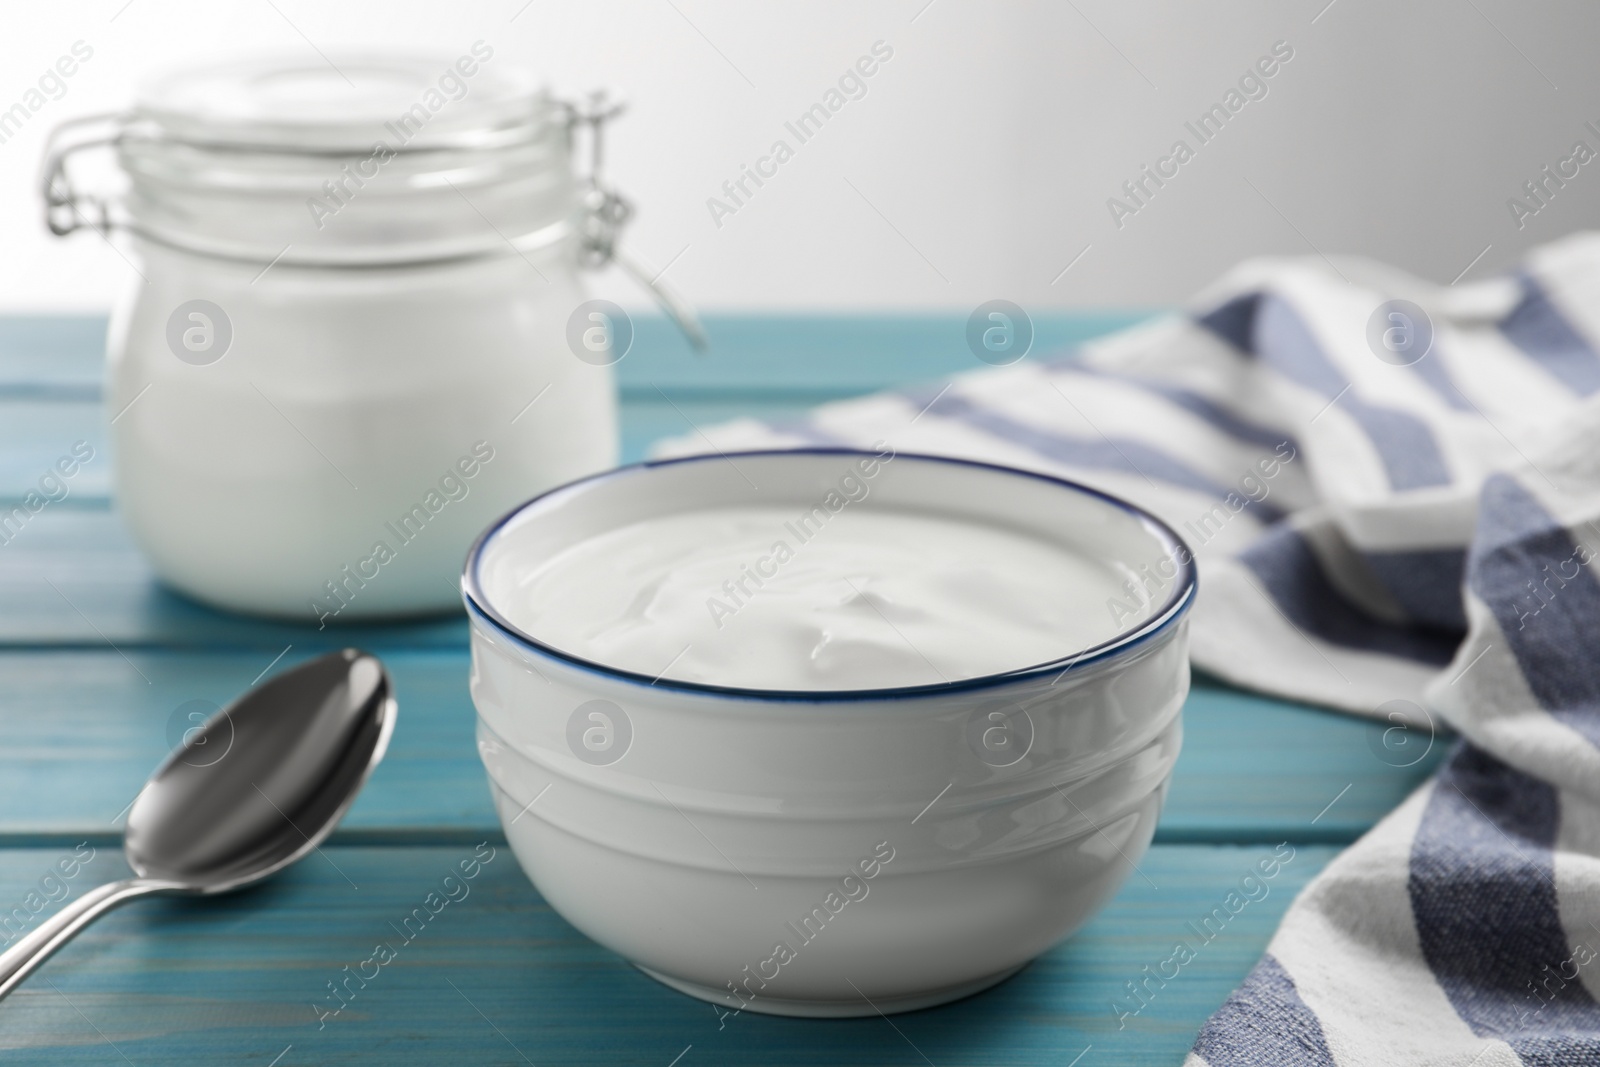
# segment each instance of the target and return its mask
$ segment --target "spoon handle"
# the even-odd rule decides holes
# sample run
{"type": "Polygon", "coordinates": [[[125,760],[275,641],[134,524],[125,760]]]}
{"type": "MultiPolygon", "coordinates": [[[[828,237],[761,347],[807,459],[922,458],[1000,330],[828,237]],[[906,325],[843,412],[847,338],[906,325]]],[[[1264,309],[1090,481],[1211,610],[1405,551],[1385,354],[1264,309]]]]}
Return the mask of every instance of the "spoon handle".
{"type": "Polygon", "coordinates": [[[4,997],[59,948],[100,915],[128,901],[147,895],[172,890],[171,884],[153,880],[135,878],[104,884],[89,890],[56,912],[0,956],[0,998],[4,997]]]}

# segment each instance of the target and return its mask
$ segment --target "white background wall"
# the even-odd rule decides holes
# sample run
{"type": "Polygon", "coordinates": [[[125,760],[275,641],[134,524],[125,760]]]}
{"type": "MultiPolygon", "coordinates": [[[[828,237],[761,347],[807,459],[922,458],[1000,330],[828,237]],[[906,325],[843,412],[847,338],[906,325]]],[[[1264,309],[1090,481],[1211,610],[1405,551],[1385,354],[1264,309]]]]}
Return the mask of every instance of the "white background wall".
{"type": "MultiPolygon", "coordinates": [[[[1221,0],[1209,3],[1091,0],[985,3],[978,0],[745,0],[389,0],[101,0],[11,6],[0,42],[0,110],[14,102],[80,38],[95,56],[0,152],[0,309],[103,309],[132,273],[91,234],[53,241],[40,225],[34,178],[44,132],[58,120],[125,104],[134,81],[155,67],[254,47],[431,46],[452,57],[481,37],[497,50],[495,62],[526,62],[566,92],[606,84],[634,105],[614,136],[613,176],[641,207],[631,244],[704,308],[967,308],[987,298],[1007,297],[1028,307],[1175,303],[1243,256],[1264,252],[1362,252],[1449,282],[1485,251],[1468,278],[1511,264],[1525,247],[1592,224],[1600,217],[1600,162],[1587,167],[1520,231],[1505,201],[1581,138],[1600,151],[1586,119],[1600,127],[1600,7],[1576,0],[1528,5],[1509,0],[1221,0]],[[705,203],[879,39],[895,49],[863,99],[851,103],[744,208],[717,229],[705,203]],[[1294,47],[1294,60],[1138,214],[1115,227],[1105,200],[1160,155],[1278,39],[1294,47]]],[[[632,289],[608,280],[601,291],[632,300],[632,289]]]]}

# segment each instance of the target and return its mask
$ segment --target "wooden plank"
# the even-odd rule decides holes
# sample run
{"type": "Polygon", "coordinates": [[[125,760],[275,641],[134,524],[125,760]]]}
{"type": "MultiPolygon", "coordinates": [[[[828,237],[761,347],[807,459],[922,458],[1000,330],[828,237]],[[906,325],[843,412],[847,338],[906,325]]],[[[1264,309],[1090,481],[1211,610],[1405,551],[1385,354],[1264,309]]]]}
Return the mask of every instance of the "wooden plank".
{"type": "MultiPolygon", "coordinates": [[[[15,505],[29,492],[41,491],[41,480],[56,473],[57,462],[70,456],[77,442],[84,442],[94,451],[87,464],[68,464],[79,467],[71,478],[64,481],[68,500],[104,502],[111,492],[111,458],[107,446],[108,430],[99,399],[83,400],[7,397],[0,393],[0,505],[15,505]]],[[[58,498],[62,490],[48,483],[42,488],[58,498]]]]}
{"type": "MultiPolygon", "coordinates": [[[[80,440],[92,446],[95,456],[69,483],[70,499],[103,507],[111,496],[112,484],[108,426],[99,400],[30,397],[9,399],[0,393],[0,505],[19,503],[25,494],[38,488],[39,479],[80,440]]],[[[749,396],[683,395],[651,392],[634,399],[624,399],[620,405],[621,459],[625,464],[644,459],[651,443],[664,437],[693,434],[696,427],[708,427],[743,416],[772,421],[797,418],[813,405],[830,398],[824,394],[749,396]]]]}
{"type": "MultiPolygon", "coordinates": [[[[8,742],[0,751],[0,841],[92,839],[103,842],[120,833],[118,818],[148,775],[188,729],[254,683],[270,666],[273,672],[308,658],[307,650],[297,644],[290,650],[171,652],[128,651],[126,658],[116,652],[40,651],[0,653],[0,733],[8,742]]],[[[465,650],[381,652],[394,680],[401,711],[387,756],[347,817],[342,831],[348,838],[401,831],[408,842],[499,833],[475,743],[475,719],[467,688],[469,657],[465,650]]]]}
{"type": "MultiPolygon", "coordinates": [[[[83,837],[105,843],[117,833],[114,820],[197,713],[208,714],[250,685],[283,648],[244,652],[107,651],[16,651],[0,653],[0,776],[0,844],[59,843],[83,837]]],[[[1391,767],[1373,751],[1374,723],[1244,693],[1201,679],[1185,708],[1185,739],[1157,840],[1174,842],[1351,841],[1388,812],[1432,770],[1447,747],[1441,738],[1427,758],[1410,767],[1391,767]]],[[[378,646],[395,682],[401,712],[389,753],[338,832],[346,841],[427,842],[500,835],[473,740],[475,715],[467,689],[469,658],[464,650],[398,649],[378,646]]],[[[305,658],[308,651],[298,644],[275,663],[278,670],[305,658]]]]}
{"type": "MultiPolygon", "coordinates": [[[[13,505],[38,488],[40,479],[77,441],[86,441],[96,454],[67,485],[72,500],[104,506],[111,496],[111,458],[107,445],[108,431],[99,401],[0,398],[0,504],[13,505]]],[[[655,395],[621,403],[621,461],[628,464],[645,458],[650,444],[664,437],[694,434],[696,427],[706,427],[744,416],[771,421],[798,418],[823,397],[674,398],[655,395]]]]}
{"type": "MultiPolygon", "coordinates": [[[[981,367],[966,343],[966,316],[957,312],[890,314],[710,314],[704,320],[713,348],[705,356],[693,353],[672,324],[655,313],[634,316],[635,342],[616,370],[623,397],[651,398],[658,387],[679,395],[739,395],[804,394],[810,397],[852,395],[981,367]]],[[[0,316],[0,394],[58,391],[75,396],[97,393],[100,384],[105,319],[94,316],[0,316]]],[[[1150,317],[1149,310],[1089,311],[1042,310],[1032,316],[1036,334],[1028,359],[1052,353],[1150,317]]]]}
{"type": "Polygon", "coordinates": [[[216,612],[160,586],[113,511],[73,508],[66,504],[46,506],[0,549],[0,646],[72,645],[126,650],[141,645],[204,647],[255,647],[275,652],[293,642],[307,649],[379,642],[458,647],[465,641],[464,618],[404,624],[314,627],[216,612]]]}
{"type": "MultiPolygon", "coordinates": [[[[1199,1027],[1254,965],[1291,898],[1331,859],[1331,848],[1299,845],[1259,900],[1247,905],[1206,942],[1192,932],[1271,848],[1155,846],[1115,899],[1078,934],[993,990],[943,1008],[882,1019],[796,1020],[747,1013],[721,1020],[713,1007],[668,990],[577,933],[540,899],[502,846],[457,902],[448,905],[406,944],[394,929],[473,850],[466,846],[403,849],[332,847],[251,893],[209,901],[147,901],[131,905],[89,928],[0,1006],[7,1019],[0,1036],[7,1063],[51,1065],[120,1063],[297,1065],[486,1063],[712,1065],[1069,1064],[1090,1045],[1092,1067],[1180,1062],[1199,1027]],[[378,942],[398,945],[398,955],[322,1027],[312,1006],[329,996],[328,985],[371,956],[378,942]],[[1196,946],[1195,956],[1135,1014],[1119,1018],[1113,1003],[1132,1008],[1126,987],[1169,958],[1180,938],[1196,946]]],[[[62,850],[11,850],[0,854],[0,902],[20,904],[62,854],[62,850]]],[[[103,849],[68,885],[75,892],[115,874],[120,860],[103,849]]],[[[893,907],[887,882],[879,907],[893,907]]]]}
{"type": "Polygon", "coordinates": [[[1199,674],[1184,709],[1184,742],[1158,835],[1165,842],[1231,842],[1291,840],[1348,843],[1370,828],[1433,774],[1448,752],[1454,738],[1442,724],[1431,738],[1426,730],[1411,733],[1404,754],[1384,745],[1384,732],[1391,724],[1244,691],[1199,674]]]}
{"type": "Polygon", "coordinates": [[[103,374],[103,354],[107,320],[101,315],[8,315],[0,316],[0,395],[25,395],[43,392],[84,398],[98,395],[103,374]]]}
{"type": "MultiPolygon", "coordinates": [[[[697,357],[670,323],[659,316],[637,317],[635,349],[617,366],[623,395],[651,393],[653,386],[683,391],[754,392],[792,392],[825,388],[835,395],[855,395],[983,367],[966,343],[967,314],[931,312],[902,314],[810,315],[789,313],[706,316],[706,325],[712,344],[710,353],[697,357]]],[[[1093,337],[1120,329],[1151,316],[1148,310],[1098,311],[1050,311],[1032,314],[1035,338],[1027,358],[1055,354],[1093,337]]]]}
{"type": "MultiPolygon", "coordinates": [[[[882,316],[726,315],[707,317],[716,347],[705,357],[692,353],[671,324],[658,316],[638,316],[635,347],[618,366],[624,463],[643,459],[650,442],[735,418],[788,419],[824,401],[895,387],[982,367],[965,345],[965,318],[945,313],[882,316]]],[[[104,322],[96,317],[9,317],[0,317],[0,502],[20,499],[61,452],[80,439],[91,443],[99,456],[73,488],[81,499],[105,499],[111,486],[106,417],[99,403],[104,322]]],[[[1147,312],[1054,312],[1036,317],[1037,337],[1029,358],[1053,352],[1140,320],[1147,312]]]]}

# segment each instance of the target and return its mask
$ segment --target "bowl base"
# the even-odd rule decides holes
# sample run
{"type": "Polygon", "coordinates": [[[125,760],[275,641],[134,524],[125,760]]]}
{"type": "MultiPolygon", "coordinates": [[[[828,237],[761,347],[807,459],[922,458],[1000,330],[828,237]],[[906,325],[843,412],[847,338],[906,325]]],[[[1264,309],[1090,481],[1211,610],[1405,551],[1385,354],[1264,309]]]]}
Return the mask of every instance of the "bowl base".
{"type": "MultiPolygon", "coordinates": [[[[968,982],[929,991],[867,1001],[864,996],[838,1000],[798,999],[758,996],[743,1006],[745,1011],[791,1017],[840,1018],[891,1014],[935,1007],[979,993],[1006,980],[1025,967],[1027,963],[968,982]]],[[[675,978],[638,964],[633,965],[644,974],[679,992],[722,1007],[730,1007],[728,991],[675,978]]]]}

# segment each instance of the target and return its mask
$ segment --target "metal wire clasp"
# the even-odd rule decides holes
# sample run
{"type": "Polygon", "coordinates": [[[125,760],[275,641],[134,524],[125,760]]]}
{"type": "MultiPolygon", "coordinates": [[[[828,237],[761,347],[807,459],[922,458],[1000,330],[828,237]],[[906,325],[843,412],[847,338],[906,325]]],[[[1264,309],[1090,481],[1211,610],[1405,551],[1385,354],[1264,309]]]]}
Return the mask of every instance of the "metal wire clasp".
{"type": "Polygon", "coordinates": [[[60,123],[49,134],[40,174],[40,184],[46,225],[54,235],[63,236],[82,228],[89,228],[105,234],[112,225],[110,204],[106,200],[81,193],[73,186],[67,165],[74,153],[90,148],[118,144],[127,129],[128,117],[122,113],[111,112],[85,116],[60,123]]]}
{"type": "Polygon", "coordinates": [[[708,339],[692,307],[658,273],[654,274],[618,246],[619,235],[633,214],[632,203],[603,181],[605,125],[625,111],[625,103],[611,99],[604,90],[591,93],[582,103],[567,103],[571,135],[587,128],[588,165],[581,179],[584,187],[581,196],[583,214],[580,226],[580,264],[590,269],[602,269],[612,262],[648,290],[697,351],[707,351],[708,339]]]}

